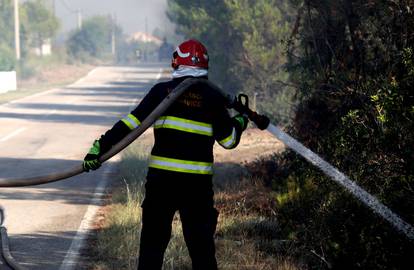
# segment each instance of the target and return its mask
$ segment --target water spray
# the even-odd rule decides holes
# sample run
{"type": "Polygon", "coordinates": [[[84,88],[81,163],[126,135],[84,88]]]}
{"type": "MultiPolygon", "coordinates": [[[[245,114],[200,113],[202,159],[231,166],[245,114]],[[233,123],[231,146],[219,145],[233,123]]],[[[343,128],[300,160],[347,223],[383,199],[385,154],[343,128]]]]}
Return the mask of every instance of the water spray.
{"type": "Polygon", "coordinates": [[[386,206],[380,202],[377,198],[366,191],[348,177],[318,155],[292,137],[281,129],[281,128],[271,124],[269,118],[263,115],[260,115],[253,111],[249,107],[249,101],[247,95],[241,94],[235,99],[229,101],[230,106],[239,112],[248,116],[250,120],[256,124],[259,129],[268,131],[275,137],[315,166],[320,169],[323,173],[342,186],[360,201],[374,212],[390,223],[395,228],[411,240],[414,241],[414,227],[405,221],[386,206]]]}

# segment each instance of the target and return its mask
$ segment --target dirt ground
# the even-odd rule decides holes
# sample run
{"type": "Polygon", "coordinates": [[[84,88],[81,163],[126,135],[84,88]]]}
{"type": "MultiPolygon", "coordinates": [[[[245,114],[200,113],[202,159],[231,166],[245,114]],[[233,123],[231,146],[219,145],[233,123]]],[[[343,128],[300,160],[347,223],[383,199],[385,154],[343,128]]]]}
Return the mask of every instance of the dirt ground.
{"type": "Polygon", "coordinates": [[[269,132],[260,130],[256,128],[250,128],[245,131],[238,146],[234,149],[229,150],[222,148],[219,144],[215,143],[214,150],[215,161],[214,170],[214,183],[216,188],[220,189],[225,186],[239,180],[242,176],[246,176],[248,173],[245,165],[249,164],[258,159],[280,152],[284,150],[284,145],[272,135],[269,132]]]}
{"type": "Polygon", "coordinates": [[[246,130],[243,134],[240,142],[237,148],[230,150],[226,150],[216,143],[214,148],[215,158],[216,162],[249,163],[260,157],[264,157],[280,151],[284,149],[283,144],[268,132],[266,131],[262,131],[256,128],[252,128],[246,130]]]}
{"type": "Polygon", "coordinates": [[[79,65],[75,65],[61,64],[57,68],[45,69],[40,70],[36,75],[27,79],[18,82],[18,88],[24,89],[31,88],[37,85],[57,85],[70,83],[77,79],[82,77],[86,75],[94,66],[86,64],[79,65]]]}
{"type": "Polygon", "coordinates": [[[88,72],[92,70],[95,67],[90,65],[85,64],[79,65],[72,65],[62,64],[58,66],[52,66],[48,68],[43,68],[37,71],[35,75],[27,79],[22,80],[18,80],[18,89],[15,91],[11,91],[4,93],[0,94],[0,104],[5,103],[51,89],[65,86],[72,83],[81,78],[87,75],[88,72]]]}

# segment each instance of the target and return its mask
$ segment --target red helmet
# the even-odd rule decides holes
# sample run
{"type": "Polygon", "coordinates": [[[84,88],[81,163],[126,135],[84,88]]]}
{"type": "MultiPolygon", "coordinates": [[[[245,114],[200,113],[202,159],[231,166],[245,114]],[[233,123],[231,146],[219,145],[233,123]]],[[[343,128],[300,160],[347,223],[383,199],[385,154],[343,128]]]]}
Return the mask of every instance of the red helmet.
{"type": "Polygon", "coordinates": [[[209,58],[208,57],[207,50],[204,45],[200,42],[193,39],[191,39],[184,42],[177,47],[173,54],[172,65],[173,68],[176,69],[181,65],[192,66],[194,67],[208,69],[208,62],[209,58]]]}

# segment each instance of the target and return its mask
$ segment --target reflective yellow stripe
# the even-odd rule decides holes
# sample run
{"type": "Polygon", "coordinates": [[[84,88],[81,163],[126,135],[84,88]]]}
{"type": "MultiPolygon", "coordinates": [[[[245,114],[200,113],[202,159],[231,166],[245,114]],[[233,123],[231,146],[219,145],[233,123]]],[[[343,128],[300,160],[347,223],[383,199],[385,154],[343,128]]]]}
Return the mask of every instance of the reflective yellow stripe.
{"type": "Polygon", "coordinates": [[[233,147],[236,142],[236,131],[234,127],[231,134],[231,135],[224,139],[220,141],[219,140],[219,144],[223,146],[224,148],[229,149],[233,147]]]}
{"type": "Polygon", "coordinates": [[[187,173],[203,174],[212,175],[213,173],[213,163],[209,162],[202,162],[183,160],[163,157],[152,155],[150,159],[149,167],[166,170],[187,173]]]}
{"type": "Polygon", "coordinates": [[[133,114],[128,114],[126,117],[121,120],[121,121],[125,124],[132,130],[138,127],[141,123],[133,114]]]}
{"type": "Polygon", "coordinates": [[[181,122],[188,123],[201,126],[208,127],[212,127],[212,125],[208,123],[196,121],[182,118],[171,116],[163,116],[158,119],[163,120],[164,120],[168,119],[181,122]]]}
{"type": "Polygon", "coordinates": [[[170,116],[164,116],[162,117],[161,117],[155,122],[154,127],[156,129],[161,128],[165,128],[174,129],[186,132],[209,136],[213,136],[213,132],[212,125],[208,123],[200,122],[187,119],[170,116]]]}

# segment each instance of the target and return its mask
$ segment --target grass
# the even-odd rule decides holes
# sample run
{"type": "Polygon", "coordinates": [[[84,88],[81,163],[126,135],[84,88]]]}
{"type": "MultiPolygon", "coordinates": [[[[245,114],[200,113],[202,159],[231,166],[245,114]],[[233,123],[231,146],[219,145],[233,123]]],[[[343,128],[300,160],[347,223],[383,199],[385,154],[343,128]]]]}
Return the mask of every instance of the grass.
{"type": "MultiPolygon", "coordinates": [[[[286,250],[288,245],[286,241],[278,239],[279,226],[274,216],[272,207],[275,202],[274,195],[262,185],[258,179],[244,178],[227,179],[224,185],[220,179],[214,179],[221,182],[216,191],[216,206],[220,212],[216,236],[216,254],[220,269],[235,270],[243,269],[256,270],[292,270],[301,269],[301,264],[285,254],[279,253],[281,249],[286,250]]],[[[144,191],[143,186],[145,179],[148,154],[150,150],[148,141],[142,140],[136,142],[125,151],[120,166],[120,185],[113,190],[112,201],[106,214],[105,222],[102,227],[97,233],[91,256],[92,264],[90,268],[95,270],[112,269],[136,269],[141,221],[141,211],[140,204],[143,198],[144,191]]],[[[173,233],[168,247],[165,254],[163,269],[191,269],[191,261],[182,234],[182,228],[177,213],[173,221],[173,233]]],[[[230,169],[226,166],[219,166],[224,170],[230,169]]]]}
{"type": "Polygon", "coordinates": [[[64,60],[57,56],[51,56],[42,58],[36,57],[29,58],[18,70],[18,89],[14,91],[10,91],[5,93],[0,94],[0,104],[2,104],[51,89],[65,86],[74,82],[78,79],[84,76],[92,69],[91,65],[82,64],[78,65],[73,64],[73,65],[66,64],[64,60]]]}
{"type": "Polygon", "coordinates": [[[143,199],[144,193],[144,189],[143,185],[146,173],[147,163],[147,159],[149,151],[149,147],[138,142],[136,142],[124,151],[120,168],[120,184],[115,189],[112,195],[112,203],[109,212],[106,216],[104,225],[97,235],[95,246],[93,253],[95,263],[92,269],[136,269],[136,260],[138,256],[138,249],[141,223],[140,219],[141,215],[141,209],[140,205],[143,199]]]}

